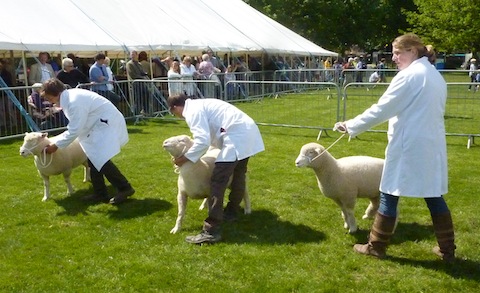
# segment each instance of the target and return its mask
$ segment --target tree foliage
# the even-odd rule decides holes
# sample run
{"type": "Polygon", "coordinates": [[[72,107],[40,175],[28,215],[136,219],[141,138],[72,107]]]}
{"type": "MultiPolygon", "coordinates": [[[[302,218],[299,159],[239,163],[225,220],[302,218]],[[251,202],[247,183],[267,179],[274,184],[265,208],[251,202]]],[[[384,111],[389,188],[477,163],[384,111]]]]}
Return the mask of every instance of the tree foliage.
{"type": "Polygon", "coordinates": [[[408,27],[405,16],[399,13],[400,9],[407,11],[414,9],[413,0],[243,0],[253,7],[299,34],[327,49],[342,53],[356,45],[366,51],[375,50],[381,50],[397,36],[400,30],[408,27]]]}
{"type": "Polygon", "coordinates": [[[450,53],[471,51],[476,52],[480,50],[480,24],[479,20],[480,9],[479,0],[243,0],[253,7],[299,34],[329,50],[343,53],[353,47],[358,47],[364,51],[382,50],[389,46],[394,38],[402,33],[412,31],[421,36],[424,41],[434,45],[437,50],[450,53]]]}
{"type": "Polygon", "coordinates": [[[480,6],[477,0],[413,0],[419,11],[405,13],[408,21],[412,24],[412,30],[419,35],[425,40],[433,44],[437,50],[448,52],[478,52],[480,43],[480,33],[479,35],[480,25],[479,19],[480,11],[480,6]]]}

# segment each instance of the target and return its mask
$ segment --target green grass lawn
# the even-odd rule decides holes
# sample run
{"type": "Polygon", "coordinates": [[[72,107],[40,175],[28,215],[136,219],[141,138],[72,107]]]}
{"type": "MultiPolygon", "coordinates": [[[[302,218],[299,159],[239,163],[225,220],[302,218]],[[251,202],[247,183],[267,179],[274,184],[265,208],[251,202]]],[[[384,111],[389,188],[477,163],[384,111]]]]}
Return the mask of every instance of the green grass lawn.
{"type": "MultiPolygon", "coordinates": [[[[89,183],[82,183],[82,168],[77,168],[71,177],[76,191],[72,196],[66,196],[66,187],[61,177],[51,178],[51,200],[42,203],[43,187],[31,158],[26,159],[17,154],[22,140],[0,141],[2,194],[0,201],[0,292],[476,292],[480,286],[480,239],[475,229],[479,224],[477,197],[479,186],[479,147],[474,145],[469,151],[465,146],[465,138],[447,137],[450,175],[450,191],[445,197],[451,209],[456,230],[458,262],[446,266],[431,253],[435,240],[428,210],[422,199],[401,199],[400,204],[400,222],[388,251],[389,259],[379,260],[352,253],[353,243],[365,242],[372,221],[360,219],[369,202],[359,199],[356,214],[360,230],[354,235],[346,234],[339,209],[333,201],[321,195],[312,170],[296,168],[294,162],[301,146],[316,139],[319,130],[311,129],[260,126],[267,150],[250,159],[249,167],[249,188],[252,201],[252,214],[224,226],[223,243],[201,246],[186,244],[184,237],[200,231],[206,212],[198,210],[201,201],[190,200],[182,230],[177,234],[169,234],[176,220],[176,177],[168,155],[161,147],[162,141],[170,136],[190,133],[183,121],[152,119],[141,125],[129,125],[130,141],[114,161],[129,179],[137,192],[128,202],[117,207],[106,204],[88,205],[81,201],[81,197],[91,192],[89,183]]],[[[387,136],[382,133],[367,133],[354,140],[341,139],[330,151],[335,157],[353,155],[383,156],[387,136]]],[[[260,103],[243,103],[238,106],[257,119],[271,114],[252,107],[271,109],[276,101],[265,100],[260,103]]],[[[323,136],[319,142],[328,147],[339,135],[330,132],[331,137],[323,136]]],[[[315,115],[308,114],[307,120],[315,123],[315,115]]],[[[319,102],[317,115],[324,115],[319,102]]]]}

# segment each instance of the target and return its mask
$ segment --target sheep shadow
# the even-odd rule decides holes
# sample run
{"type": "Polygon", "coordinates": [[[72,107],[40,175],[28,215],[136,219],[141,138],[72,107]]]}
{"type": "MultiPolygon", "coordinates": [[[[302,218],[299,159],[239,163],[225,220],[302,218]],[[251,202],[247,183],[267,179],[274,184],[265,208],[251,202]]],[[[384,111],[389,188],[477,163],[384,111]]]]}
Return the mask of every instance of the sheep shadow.
{"type": "Polygon", "coordinates": [[[326,239],[325,234],[304,225],[294,224],[290,222],[279,220],[279,216],[267,210],[255,210],[249,215],[242,215],[237,222],[228,222],[224,224],[223,235],[226,243],[251,243],[272,244],[276,245],[314,242],[318,242],[326,239]]]}

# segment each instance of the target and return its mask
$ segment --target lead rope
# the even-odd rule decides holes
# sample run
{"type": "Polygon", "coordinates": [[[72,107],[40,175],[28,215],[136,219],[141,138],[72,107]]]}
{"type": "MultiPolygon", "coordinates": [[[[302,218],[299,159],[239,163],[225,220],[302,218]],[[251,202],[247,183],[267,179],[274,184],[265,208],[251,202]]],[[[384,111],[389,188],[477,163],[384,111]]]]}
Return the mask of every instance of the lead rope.
{"type": "MultiPolygon", "coordinates": [[[[174,173],[176,174],[180,174],[180,170],[179,172],[180,167],[174,163],[174,173]]],[[[186,147],[188,146],[184,146],[184,147],[181,153],[178,157],[179,157],[183,156],[186,152],[186,147]]],[[[175,161],[175,157],[173,156],[171,157],[173,163],[175,161]]]]}
{"type": "MultiPolygon", "coordinates": [[[[46,148],[44,148],[41,152],[39,156],[39,161],[40,165],[42,168],[46,168],[51,165],[51,164],[53,160],[53,155],[50,156],[50,159],[48,163],[47,162],[47,157],[46,148]],[[42,152],[43,154],[43,159],[42,156],[42,152]]],[[[31,151],[34,149],[40,144],[38,142],[37,144],[32,147],[33,148],[25,148],[26,151],[31,154],[33,155],[35,154],[31,151]]]]}
{"type": "Polygon", "coordinates": [[[43,168],[46,168],[51,165],[51,164],[53,160],[53,154],[50,155],[50,159],[47,165],[47,156],[46,149],[45,147],[42,151],[44,158],[42,159],[41,155],[40,158],[40,163],[43,168]]]}
{"type": "Polygon", "coordinates": [[[319,154],[315,157],[311,159],[309,159],[309,163],[310,163],[321,156],[342,139],[347,133],[343,133],[338,139],[333,142],[330,146],[325,149],[319,154]]]}

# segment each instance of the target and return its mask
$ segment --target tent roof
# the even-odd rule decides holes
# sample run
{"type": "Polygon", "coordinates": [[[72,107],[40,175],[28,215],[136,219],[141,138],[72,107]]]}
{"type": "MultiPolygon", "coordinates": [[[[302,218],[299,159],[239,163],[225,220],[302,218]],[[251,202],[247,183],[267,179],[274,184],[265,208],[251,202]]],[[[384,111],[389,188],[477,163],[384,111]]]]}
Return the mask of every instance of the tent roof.
{"type": "Polygon", "coordinates": [[[0,19],[0,50],[29,51],[43,51],[67,53],[87,53],[91,55],[100,51],[117,52],[121,54],[132,49],[150,51],[159,53],[172,52],[179,55],[198,52],[208,47],[217,52],[254,52],[265,51],[271,53],[283,53],[300,55],[337,56],[336,53],[326,50],[304,38],[259,12],[240,0],[143,0],[137,4],[143,8],[136,11],[130,0],[17,0],[3,3],[2,8],[6,11],[0,19]]]}

